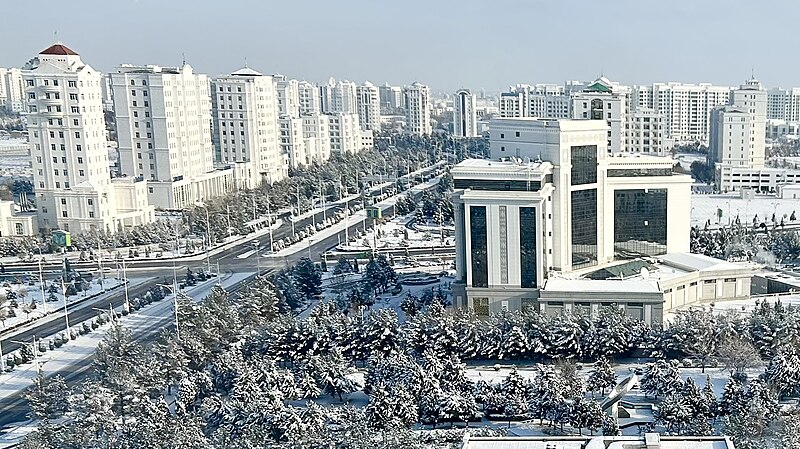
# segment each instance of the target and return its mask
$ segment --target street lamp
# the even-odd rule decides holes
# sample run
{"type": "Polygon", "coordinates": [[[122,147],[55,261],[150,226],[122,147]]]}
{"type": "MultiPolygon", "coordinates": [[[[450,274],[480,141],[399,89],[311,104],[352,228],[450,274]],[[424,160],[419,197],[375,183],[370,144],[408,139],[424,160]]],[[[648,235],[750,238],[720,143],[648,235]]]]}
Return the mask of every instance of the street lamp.
{"type": "Polygon", "coordinates": [[[45,281],[43,276],[42,261],[43,255],[42,257],[41,246],[39,246],[39,257],[38,261],[39,277],[42,300],[43,312],[46,316],[47,310],[45,292],[44,285],[45,281]]]}
{"type": "Polygon", "coordinates": [[[309,260],[312,260],[311,251],[312,238],[310,237],[308,237],[308,256],[309,260]]]}
{"type": "Polygon", "coordinates": [[[68,339],[72,340],[69,320],[68,310],[67,295],[67,285],[73,285],[74,281],[70,281],[70,284],[65,284],[63,277],[61,281],[62,287],[63,299],[64,303],[65,323],[65,327],[68,339]]]}
{"type": "Polygon", "coordinates": [[[260,274],[260,242],[254,240],[253,245],[254,246],[257,258],[257,276],[261,275],[260,274]]]}
{"type": "MultiPolygon", "coordinates": [[[[130,313],[129,290],[127,274],[126,269],[125,259],[122,259],[121,263],[124,286],[125,301],[124,305],[124,309],[126,313],[130,313]]],[[[118,269],[119,271],[119,264],[118,269]]]]}

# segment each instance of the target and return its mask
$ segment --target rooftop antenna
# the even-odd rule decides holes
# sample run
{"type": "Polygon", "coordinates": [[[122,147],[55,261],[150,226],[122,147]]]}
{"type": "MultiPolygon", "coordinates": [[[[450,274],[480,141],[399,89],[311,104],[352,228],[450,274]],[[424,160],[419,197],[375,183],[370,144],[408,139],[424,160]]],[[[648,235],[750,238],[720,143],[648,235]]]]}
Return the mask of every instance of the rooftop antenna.
{"type": "Polygon", "coordinates": [[[245,68],[248,68],[247,56],[246,58],[245,56],[244,60],[244,64],[245,68]]]}
{"type": "Polygon", "coordinates": [[[184,66],[186,65],[186,61],[185,54],[186,53],[182,52],[182,65],[184,66]]]}

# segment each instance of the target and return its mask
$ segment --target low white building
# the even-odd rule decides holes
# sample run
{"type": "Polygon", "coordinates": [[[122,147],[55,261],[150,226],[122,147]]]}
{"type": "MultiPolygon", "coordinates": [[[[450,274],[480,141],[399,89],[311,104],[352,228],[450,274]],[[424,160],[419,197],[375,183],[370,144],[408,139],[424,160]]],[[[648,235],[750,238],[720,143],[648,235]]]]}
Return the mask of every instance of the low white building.
{"type": "Polygon", "coordinates": [[[19,212],[14,201],[0,201],[0,237],[17,236],[31,236],[38,234],[38,229],[36,212],[19,212]]]}

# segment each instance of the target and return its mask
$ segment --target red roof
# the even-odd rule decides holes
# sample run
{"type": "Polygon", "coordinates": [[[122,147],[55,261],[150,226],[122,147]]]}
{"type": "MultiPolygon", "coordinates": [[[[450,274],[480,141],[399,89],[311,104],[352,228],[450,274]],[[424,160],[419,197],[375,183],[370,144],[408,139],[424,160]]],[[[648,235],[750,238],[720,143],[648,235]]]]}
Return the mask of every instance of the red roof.
{"type": "Polygon", "coordinates": [[[40,54],[53,55],[77,55],[79,54],[62,44],[55,44],[40,52],[40,54]]]}

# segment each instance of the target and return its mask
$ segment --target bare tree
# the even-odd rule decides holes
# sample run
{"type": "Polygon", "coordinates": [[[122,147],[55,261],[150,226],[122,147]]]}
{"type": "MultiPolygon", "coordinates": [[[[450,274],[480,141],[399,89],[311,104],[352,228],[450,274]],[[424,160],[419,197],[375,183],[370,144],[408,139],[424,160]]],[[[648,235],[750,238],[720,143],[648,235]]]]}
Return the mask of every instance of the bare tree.
{"type": "Polygon", "coordinates": [[[742,373],[746,370],[760,365],[762,361],[758,352],[754,346],[747,340],[735,335],[731,335],[722,341],[717,350],[717,356],[727,370],[729,370],[731,375],[738,373],[742,373]]]}

